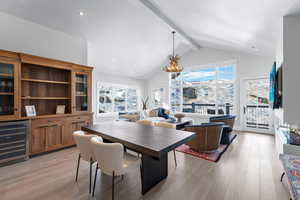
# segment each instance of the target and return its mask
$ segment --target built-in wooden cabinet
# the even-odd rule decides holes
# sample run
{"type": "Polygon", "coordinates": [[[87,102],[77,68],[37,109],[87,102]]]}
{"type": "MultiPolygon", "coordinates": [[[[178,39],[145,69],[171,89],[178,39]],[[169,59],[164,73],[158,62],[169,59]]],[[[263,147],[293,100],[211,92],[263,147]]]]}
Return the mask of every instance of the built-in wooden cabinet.
{"type": "Polygon", "coordinates": [[[91,91],[92,83],[92,68],[67,62],[19,53],[4,51],[0,50],[0,121],[17,120],[22,120],[27,119],[31,121],[29,147],[31,155],[45,152],[61,148],[75,144],[72,134],[75,130],[80,130],[82,126],[86,126],[92,123],[92,109],[91,105],[92,97],[91,91]],[[36,116],[32,117],[27,117],[25,106],[34,105],[36,110],[36,116]],[[57,105],[65,105],[65,110],[64,114],[56,114],[57,105]]]}

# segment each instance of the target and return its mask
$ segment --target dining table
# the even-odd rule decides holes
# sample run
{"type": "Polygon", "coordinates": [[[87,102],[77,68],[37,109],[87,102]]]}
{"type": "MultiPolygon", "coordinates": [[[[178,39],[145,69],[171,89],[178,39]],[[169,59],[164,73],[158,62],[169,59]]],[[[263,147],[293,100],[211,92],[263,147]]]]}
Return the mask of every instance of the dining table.
{"type": "Polygon", "coordinates": [[[120,121],[112,121],[110,122],[102,122],[100,123],[82,127],[82,130],[90,134],[101,136],[104,141],[119,143],[123,144],[125,148],[127,148],[141,154],[141,191],[143,195],[160,182],[168,177],[168,153],[177,147],[191,140],[196,137],[195,133],[169,128],[164,128],[144,125],[132,122],[120,121]]]}

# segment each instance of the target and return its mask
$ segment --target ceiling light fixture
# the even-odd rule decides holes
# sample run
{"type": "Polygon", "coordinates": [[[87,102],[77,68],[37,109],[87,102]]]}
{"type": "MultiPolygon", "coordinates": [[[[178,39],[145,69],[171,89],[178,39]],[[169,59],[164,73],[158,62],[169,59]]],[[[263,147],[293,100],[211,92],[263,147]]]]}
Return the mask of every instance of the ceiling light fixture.
{"type": "Polygon", "coordinates": [[[256,46],[252,46],[251,48],[255,51],[258,51],[258,47],[257,49],[256,46]]]}
{"type": "Polygon", "coordinates": [[[82,11],[80,11],[79,14],[80,16],[84,16],[86,14],[82,11]]]}
{"type": "Polygon", "coordinates": [[[168,72],[179,72],[183,71],[183,67],[179,65],[179,63],[180,57],[177,55],[175,55],[175,33],[177,32],[173,31],[172,30],[173,38],[173,53],[170,57],[169,55],[169,59],[170,61],[169,66],[166,66],[162,68],[163,71],[168,72]]]}

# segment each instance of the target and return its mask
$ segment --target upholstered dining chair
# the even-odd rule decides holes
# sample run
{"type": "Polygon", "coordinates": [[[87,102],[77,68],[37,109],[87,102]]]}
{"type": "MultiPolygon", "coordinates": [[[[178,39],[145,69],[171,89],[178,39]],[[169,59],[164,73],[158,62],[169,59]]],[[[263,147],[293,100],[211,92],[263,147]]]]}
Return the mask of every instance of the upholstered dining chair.
{"type": "MultiPolygon", "coordinates": [[[[154,125],[155,126],[163,128],[171,128],[176,129],[176,125],[174,124],[173,124],[166,122],[155,122],[154,125]]],[[[175,167],[177,167],[177,163],[176,152],[174,148],[173,152],[174,156],[175,167]]]]}
{"type": "Polygon", "coordinates": [[[221,139],[221,144],[230,144],[231,142],[231,134],[233,130],[234,125],[236,116],[234,115],[223,115],[219,116],[214,116],[210,117],[210,121],[213,122],[223,122],[226,126],[223,127],[223,129],[221,139]]]}
{"type": "Polygon", "coordinates": [[[185,144],[187,144],[192,149],[198,152],[204,152],[217,150],[220,144],[221,136],[224,123],[220,122],[212,122],[210,123],[204,123],[200,125],[186,125],[184,130],[196,133],[196,137],[185,144]]]}
{"type": "Polygon", "coordinates": [[[139,158],[124,152],[124,148],[122,144],[118,143],[104,143],[101,137],[93,137],[91,140],[91,146],[93,150],[94,155],[97,162],[97,166],[95,171],[93,191],[92,195],[94,196],[95,189],[98,169],[100,169],[102,173],[106,174],[107,175],[112,176],[112,199],[114,200],[114,193],[115,177],[118,176],[124,175],[130,168],[137,167],[139,166],[139,158]]]}
{"type": "Polygon", "coordinates": [[[152,121],[148,120],[138,120],[137,123],[144,125],[148,125],[149,126],[153,125],[152,121]]]}
{"type": "Polygon", "coordinates": [[[73,136],[79,152],[78,157],[77,168],[76,172],[76,176],[75,180],[77,183],[79,168],[81,159],[85,161],[89,162],[90,166],[89,183],[89,193],[91,193],[92,171],[92,166],[95,161],[93,154],[93,151],[91,147],[91,143],[90,141],[92,137],[96,137],[93,135],[89,135],[82,131],[75,131],[73,134],[73,136]]]}

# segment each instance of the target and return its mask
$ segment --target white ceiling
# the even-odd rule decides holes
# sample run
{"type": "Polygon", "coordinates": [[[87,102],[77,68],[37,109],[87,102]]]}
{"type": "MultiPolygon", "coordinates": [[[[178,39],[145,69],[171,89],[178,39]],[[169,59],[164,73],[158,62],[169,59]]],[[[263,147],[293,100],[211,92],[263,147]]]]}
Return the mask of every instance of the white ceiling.
{"type": "Polygon", "coordinates": [[[177,34],[177,51],[181,54],[196,46],[209,47],[242,51],[264,55],[275,55],[276,41],[280,31],[282,16],[292,11],[296,14],[300,7],[300,0],[228,0],[190,0],[186,1],[178,0],[89,0],[1,0],[0,11],[70,34],[83,37],[89,42],[89,64],[95,66],[97,70],[108,73],[137,78],[146,78],[160,67],[166,63],[166,59],[171,50],[171,28],[167,23],[174,25],[186,34],[186,39],[177,34]],[[158,10],[166,15],[169,20],[163,19],[155,15],[155,11],[148,9],[142,2],[148,2],[153,4],[158,10]],[[192,39],[197,45],[189,44],[188,39],[192,39]],[[79,15],[80,11],[84,12],[84,16],[79,15]]]}
{"type": "Polygon", "coordinates": [[[283,16],[296,9],[300,4],[300,0],[212,0],[191,0],[187,1],[177,0],[161,0],[154,1],[160,10],[172,19],[174,23],[182,29],[201,46],[230,49],[251,52],[264,55],[275,55],[275,51],[283,16]]]}

